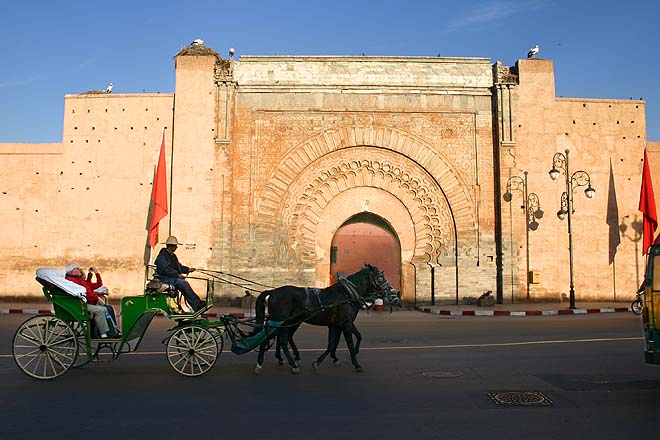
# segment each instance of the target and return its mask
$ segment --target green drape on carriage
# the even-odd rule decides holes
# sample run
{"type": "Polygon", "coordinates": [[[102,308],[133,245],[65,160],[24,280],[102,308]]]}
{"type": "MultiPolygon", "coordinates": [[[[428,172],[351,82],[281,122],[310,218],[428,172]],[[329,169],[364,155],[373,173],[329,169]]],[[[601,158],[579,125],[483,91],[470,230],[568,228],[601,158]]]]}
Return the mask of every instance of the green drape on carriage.
{"type": "Polygon", "coordinates": [[[243,354],[251,351],[258,347],[262,343],[267,340],[277,331],[284,321],[269,321],[260,332],[254,335],[242,338],[234,339],[232,342],[231,351],[236,354],[243,354]]]}

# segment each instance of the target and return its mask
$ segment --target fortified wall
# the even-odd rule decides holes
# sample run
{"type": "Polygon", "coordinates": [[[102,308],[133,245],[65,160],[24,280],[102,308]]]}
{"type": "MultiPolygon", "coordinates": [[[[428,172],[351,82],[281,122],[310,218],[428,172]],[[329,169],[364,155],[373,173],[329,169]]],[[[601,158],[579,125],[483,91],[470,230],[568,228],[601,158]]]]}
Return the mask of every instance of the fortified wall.
{"type": "MultiPolygon", "coordinates": [[[[555,153],[569,151],[569,172],[587,171],[596,194],[591,200],[583,193],[587,186],[574,187],[572,225],[575,289],[577,298],[586,297],[608,299],[630,298],[634,294],[643,274],[640,237],[641,217],[638,208],[643,152],[646,142],[645,102],[637,100],[616,100],[555,97],[554,69],[552,60],[531,59],[518,61],[519,84],[515,89],[514,119],[511,124],[513,135],[511,142],[502,144],[502,182],[504,190],[509,175],[521,175],[528,170],[528,191],[538,194],[544,217],[538,220],[539,228],[529,234],[530,270],[538,272],[540,282],[529,285],[531,297],[568,294],[569,263],[567,218],[560,222],[556,214],[561,208],[562,193],[566,190],[564,173],[554,182],[549,175],[555,153]]],[[[521,197],[517,195],[509,206],[503,206],[503,227],[511,228],[511,219],[506,219],[507,210],[513,217],[513,235],[520,237],[509,251],[514,255],[517,247],[517,267],[525,268],[524,213],[519,209],[521,197]]],[[[524,271],[520,271],[520,285],[525,283],[524,271]]]]}
{"type": "MultiPolygon", "coordinates": [[[[271,285],[293,284],[323,287],[330,282],[331,248],[336,230],[353,219],[375,218],[399,244],[401,292],[407,304],[475,295],[490,289],[506,300],[560,299],[569,290],[567,225],[556,217],[564,185],[547,177],[555,153],[570,149],[570,170],[587,170],[597,196],[587,200],[580,187],[575,193],[572,234],[577,298],[630,297],[636,289],[641,265],[638,203],[642,155],[646,142],[644,102],[555,97],[553,61],[530,58],[507,67],[484,58],[243,56],[239,61],[221,59],[211,48],[176,56],[176,94],[66,94],[63,143],[39,145],[0,144],[0,169],[8,178],[1,186],[0,211],[9,232],[9,245],[0,250],[0,290],[5,295],[41,295],[33,276],[37,267],[63,267],[70,261],[97,266],[114,295],[133,294],[142,290],[146,263],[154,259],[146,245],[148,209],[155,166],[164,129],[171,198],[170,213],[160,224],[162,241],[170,231],[186,244],[176,252],[184,264],[228,272],[271,285]],[[529,192],[537,194],[544,214],[526,241],[522,194],[514,193],[510,203],[503,199],[510,178],[527,171],[529,192]],[[527,248],[534,282],[527,285],[527,248]]],[[[225,286],[219,294],[240,295],[241,290],[225,286]]],[[[649,143],[652,166],[660,151],[649,143]]]]}
{"type": "Polygon", "coordinates": [[[28,295],[41,296],[41,289],[34,279],[35,270],[40,267],[64,267],[71,261],[100,268],[106,284],[114,294],[126,294],[138,292],[144,279],[144,259],[146,240],[146,222],[155,164],[159,150],[162,130],[171,131],[173,94],[110,95],[82,94],[65,96],[63,139],[62,144],[0,144],[0,170],[4,178],[1,185],[0,212],[7,241],[0,255],[3,269],[0,273],[0,289],[5,296],[28,295]]]}

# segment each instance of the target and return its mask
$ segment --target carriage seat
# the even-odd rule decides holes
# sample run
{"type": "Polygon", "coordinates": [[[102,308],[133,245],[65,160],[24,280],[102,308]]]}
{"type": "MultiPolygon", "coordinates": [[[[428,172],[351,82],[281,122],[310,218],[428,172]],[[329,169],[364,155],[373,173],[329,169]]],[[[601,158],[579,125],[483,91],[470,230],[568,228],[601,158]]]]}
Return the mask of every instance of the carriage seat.
{"type": "Polygon", "coordinates": [[[73,296],[85,302],[86,302],[86,291],[85,287],[72,282],[66,279],[66,271],[61,269],[43,268],[39,268],[36,272],[36,280],[54,294],[59,295],[68,295],[73,296]]]}
{"type": "Polygon", "coordinates": [[[149,280],[145,288],[145,293],[153,295],[164,294],[174,298],[177,294],[177,290],[175,286],[171,284],[163,283],[160,278],[156,275],[150,280],[149,280]]]}
{"type": "Polygon", "coordinates": [[[153,278],[147,282],[145,289],[145,295],[148,295],[154,298],[155,301],[157,297],[165,297],[160,307],[174,315],[188,315],[190,314],[183,309],[181,304],[182,300],[181,293],[174,285],[162,282],[158,275],[154,274],[153,278]]]}
{"type": "Polygon", "coordinates": [[[85,294],[86,290],[84,287],[70,281],[65,278],[66,272],[61,269],[39,268],[36,272],[36,279],[44,288],[44,294],[49,301],[53,303],[53,308],[56,316],[61,319],[68,322],[81,322],[89,320],[89,315],[87,310],[85,294]]]}

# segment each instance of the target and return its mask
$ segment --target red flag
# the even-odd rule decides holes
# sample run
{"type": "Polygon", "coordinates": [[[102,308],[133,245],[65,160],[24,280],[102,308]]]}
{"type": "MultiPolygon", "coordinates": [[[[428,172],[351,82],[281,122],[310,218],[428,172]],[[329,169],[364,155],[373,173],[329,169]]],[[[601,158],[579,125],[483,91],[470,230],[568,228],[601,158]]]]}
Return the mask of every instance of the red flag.
{"type": "Polygon", "coordinates": [[[161,219],[165,217],[168,212],[167,201],[166,163],[165,160],[165,137],[163,132],[160,153],[151,195],[152,207],[151,219],[149,229],[149,244],[152,248],[156,245],[158,238],[159,223],[161,219]]]}
{"type": "Polygon", "coordinates": [[[646,254],[654,239],[655,231],[658,225],[656,207],[650,169],[649,169],[647,153],[645,148],[644,154],[642,180],[639,205],[639,209],[643,214],[643,240],[642,255],[646,254]]]}

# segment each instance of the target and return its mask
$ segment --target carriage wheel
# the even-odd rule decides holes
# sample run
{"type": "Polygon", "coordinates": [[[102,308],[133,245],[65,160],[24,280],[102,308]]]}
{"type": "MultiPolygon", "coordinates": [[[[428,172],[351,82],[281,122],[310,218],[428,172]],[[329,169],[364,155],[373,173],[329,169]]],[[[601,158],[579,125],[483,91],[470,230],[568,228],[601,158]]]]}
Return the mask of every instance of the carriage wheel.
{"type": "Polygon", "coordinates": [[[49,315],[40,315],[29,319],[20,326],[14,335],[12,349],[14,359],[17,365],[25,374],[38,379],[52,379],[65,373],[73,364],[78,354],[78,341],[75,333],[69,324],[59,318],[49,315]]]}
{"type": "Polygon", "coordinates": [[[167,343],[167,358],[170,365],[176,372],[186,376],[199,376],[205,373],[212,368],[217,359],[218,353],[218,346],[216,340],[211,332],[201,327],[195,326],[188,326],[179,329],[172,334],[167,343]]]}

